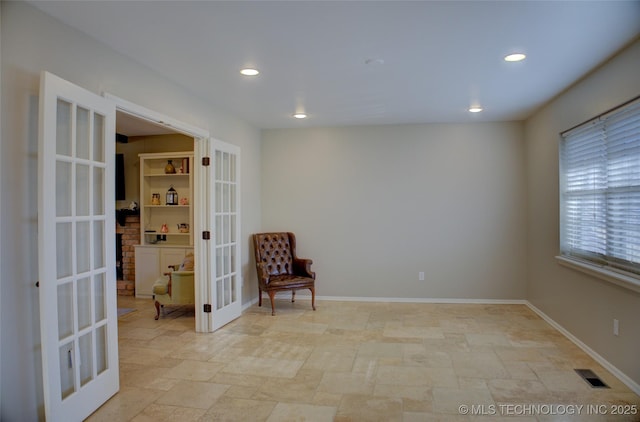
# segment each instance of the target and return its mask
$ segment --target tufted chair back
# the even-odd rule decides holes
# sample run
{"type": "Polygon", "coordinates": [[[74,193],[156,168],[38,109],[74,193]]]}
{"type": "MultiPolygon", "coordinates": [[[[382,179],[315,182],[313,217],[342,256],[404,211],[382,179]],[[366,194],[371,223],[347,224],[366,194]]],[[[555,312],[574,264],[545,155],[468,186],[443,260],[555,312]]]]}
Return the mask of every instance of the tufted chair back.
{"type": "Polygon", "coordinates": [[[289,275],[293,273],[292,241],[288,233],[284,232],[278,233],[264,233],[255,235],[254,243],[256,257],[256,261],[265,263],[267,272],[270,276],[289,275]]]}

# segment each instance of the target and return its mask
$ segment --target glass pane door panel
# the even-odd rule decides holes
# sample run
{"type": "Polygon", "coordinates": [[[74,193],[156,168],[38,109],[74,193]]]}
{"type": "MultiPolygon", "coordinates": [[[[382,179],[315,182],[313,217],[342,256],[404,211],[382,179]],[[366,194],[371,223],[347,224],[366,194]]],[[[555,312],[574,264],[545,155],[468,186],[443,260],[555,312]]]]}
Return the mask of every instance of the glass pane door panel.
{"type": "Polygon", "coordinates": [[[86,165],[76,164],[76,185],[75,189],[76,193],[76,216],[85,216],[89,215],[90,210],[89,206],[90,202],[90,180],[89,176],[90,172],[90,167],[86,165]]]}
{"type": "Polygon", "coordinates": [[[104,163],[105,161],[105,152],[104,154],[105,146],[105,117],[97,113],[94,113],[93,136],[93,160],[97,162],[104,163]]]}
{"type": "Polygon", "coordinates": [[[81,107],[77,107],[76,112],[76,157],[84,159],[89,159],[90,119],[90,111],[81,107]]]}
{"type": "Polygon", "coordinates": [[[79,348],[79,358],[77,364],[79,368],[80,376],[80,383],[82,387],[93,378],[93,356],[92,337],[92,333],[90,332],[79,338],[78,344],[79,348]]]}
{"type": "Polygon", "coordinates": [[[104,206],[105,208],[104,199],[104,175],[105,169],[100,167],[94,167],[93,176],[93,215],[104,215],[104,206]]]}
{"type": "Polygon", "coordinates": [[[224,280],[220,279],[216,281],[216,296],[217,298],[216,309],[221,309],[223,306],[223,281],[224,280]]]}
{"type": "Polygon", "coordinates": [[[90,223],[86,221],[76,223],[76,240],[77,244],[76,251],[77,272],[82,273],[90,270],[90,223]]]}
{"type": "Polygon", "coordinates": [[[230,166],[229,181],[234,182],[236,182],[236,155],[231,153],[230,158],[230,166]]]}
{"type": "Polygon", "coordinates": [[[236,282],[237,278],[235,275],[232,275],[231,278],[231,301],[234,302],[238,299],[237,296],[237,286],[236,282]]]}
{"type": "Polygon", "coordinates": [[[75,390],[74,385],[73,356],[74,342],[69,342],[69,343],[62,345],[59,349],[60,384],[61,390],[61,398],[63,399],[72,394],[75,390]]]}
{"type": "Polygon", "coordinates": [[[108,368],[108,364],[107,347],[108,342],[106,326],[102,325],[95,329],[96,353],[96,374],[99,375],[108,368]]]}
{"type": "Polygon", "coordinates": [[[230,184],[229,187],[230,188],[229,201],[230,205],[229,206],[229,211],[234,213],[237,212],[236,207],[236,185],[234,184],[230,184]]]}
{"type": "Polygon", "coordinates": [[[68,162],[56,161],[56,215],[60,217],[66,216],[70,216],[72,211],[72,199],[73,185],[72,187],[73,180],[71,176],[72,174],[72,165],[68,162]]]}
{"type": "Polygon", "coordinates": [[[223,220],[223,224],[222,226],[224,231],[223,236],[222,238],[224,243],[229,243],[230,241],[230,219],[228,215],[224,215],[223,220]]]}
{"type": "Polygon", "coordinates": [[[56,154],[60,155],[71,156],[72,152],[72,104],[58,98],[57,102],[56,119],[57,117],[56,139],[56,154]]]}
{"type": "Polygon", "coordinates": [[[229,160],[229,154],[227,153],[222,153],[223,168],[222,181],[226,181],[230,180],[229,173],[230,169],[229,160]]]}
{"type": "Polygon", "coordinates": [[[228,277],[224,279],[224,293],[225,291],[224,298],[224,304],[225,306],[230,304],[231,302],[231,293],[230,284],[230,280],[228,277]]]}
{"type": "Polygon", "coordinates": [[[231,242],[235,242],[237,241],[236,236],[236,215],[231,215],[230,218],[230,223],[229,227],[230,233],[230,240],[231,242]]]}
{"type": "Polygon", "coordinates": [[[94,262],[93,269],[102,269],[105,265],[105,255],[106,253],[104,239],[104,234],[105,230],[104,225],[104,221],[95,221],[93,224],[94,229],[93,246],[94,258],[94,262]]]}
{"type": "Polygon", "coordinates": [[[72,244],[72,223],[56,223],[56,247],[55,251],[56,257],[56,275],[58,279],[72,275],[72,248],[68,246],[72,244]]]}
{"type": "Polygon", "coordinates": [[[216,278],[218,278],[222,276],[223,272],[222,266],[223,256],[223,252],[221,247],[216,247],[216,278]]]}
{"type": "Polygon", "coordinates": [[[96,323],[100,322],[106,318],[105,308],[106,292],[105,273],[101,273],[94,276],[94,297],[95,319],[96,323]]]}
{"type": "Polygon", "coordinates": [[[220,151],[216,151],[215,161],[216,179],[217,180],[223,180],[222,173],[222,152],[220,151]]]}
{"type": "Polygon", "coordinates": [[[73,283],[71,282],[60,284],[57,288],[58,321],[59,340],[63,339],[73,334],[74,330],[73,298],[73,283]]]}
{"type": "Polygon", "coordinates": [[[91,325],[92,321],[91,308],[92,307],[91,282],[91,278],[84,278],[77,281],[77,299],[78,305],[77,309],[78,317],[78,328],[81,330],[91,325]]]}
{"type": "Polygon", "coordinates": [[[222,217],[221,215],[217,215],[215,225],[216,223],[217,239],[217,244],[220,244],[223,237],[225,228],[223,226],[222,221],[222,217]]]}
{"type": "Polygon", "coordinates": [[[222,197],[223,203],[223,211],[225,212],[229,212],[230,210],[230,198],[229,185],[225,183],[223,186],[223,199],[222,197]]]}
{"type": "Polygon", "coordinates": [[[235,246],[231,246],[230,249],[230,271],[231,273],[235,273],[236,271],[236,261],[235,256],[236,252],[236,248],[235,246]]]}
{"type": "Polygon", "coordinates": [[[220,248],[222,252],[222,256],[220,262],[218,263],[219,265],[222,269],[222,275],[224,275],[228,274],[228,248],[224,246],[220,248]]]}
{"type": "Polygon", "coordinates": [[[216,213],[218,213],[222,212],[222,186],[221,184],[216,182],[215,187],[215,209],[216,213]]]}

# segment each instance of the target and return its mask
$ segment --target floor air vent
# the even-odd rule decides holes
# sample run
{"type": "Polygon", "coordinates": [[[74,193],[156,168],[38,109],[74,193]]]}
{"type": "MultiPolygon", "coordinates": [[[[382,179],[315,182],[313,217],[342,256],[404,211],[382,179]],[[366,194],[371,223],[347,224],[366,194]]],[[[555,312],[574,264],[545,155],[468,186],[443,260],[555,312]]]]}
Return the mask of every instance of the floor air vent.
{"type": "Polygon", "coordinates": [[[592,388],[611,388],[603,382],[592,370],[588,369],[574,369],[592,388]]]}

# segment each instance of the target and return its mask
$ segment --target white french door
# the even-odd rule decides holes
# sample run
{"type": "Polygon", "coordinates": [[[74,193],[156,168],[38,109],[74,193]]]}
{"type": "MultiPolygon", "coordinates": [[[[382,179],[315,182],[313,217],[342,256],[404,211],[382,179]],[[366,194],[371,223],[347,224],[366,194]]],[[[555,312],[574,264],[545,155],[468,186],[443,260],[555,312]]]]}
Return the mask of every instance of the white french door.
{"type": "Polygon", "coordinates": [[[218,329],[241,315],[241,303],[240,226],[240,152],[239,147],[213,139],[211,139],[211,163],[213,167],[210,174],[210,180],[213,187],[213,205],[209,211],[212,217],[213,229],[211,239],[213,243],[212,292],[212,306],[213,330],[218,329]]]}
{"type": "Polygon", "coordinates": [[[38,170],[39,294],[45,413],[47,420],[83,420],[119,390],[115,260],[115,238],[111,235],[115,226],[114,175],[115,106],[113,102],[74,85],[47,72],[41,74],[38,170]]]}

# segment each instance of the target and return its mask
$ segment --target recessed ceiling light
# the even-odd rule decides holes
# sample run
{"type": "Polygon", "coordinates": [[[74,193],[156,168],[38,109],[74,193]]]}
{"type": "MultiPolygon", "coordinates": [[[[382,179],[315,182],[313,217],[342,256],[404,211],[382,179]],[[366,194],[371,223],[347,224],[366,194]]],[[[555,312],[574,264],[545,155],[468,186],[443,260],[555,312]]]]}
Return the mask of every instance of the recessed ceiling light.
{"type": "Polygon", "coordinates": [[[522,53],[512,53],[514,54],[510,54],[504,57],[504,60],[508,62],[516,62],[524,60],[526,57],[526,55],[522,53]]]}
{"type": "Polygon", "coordinates": [[[240,73],[245,76],[255,76],[259,74],[259,72],[257,69],[251,68],[245,68],[240,70],[240,73]]]}
{"type": "Polygon", "coordinates": [[[307,114],[303,113],[297,113],[293,114],[293,117],[297,119],[305,119],[307,116],[307,114]]]}
{"type": "Polygon", "coordinates": [[[476,106],[475,107],[471,107],[467,110],[472,113],[477,113],[483,111],[483,108],[476,106]]]}

